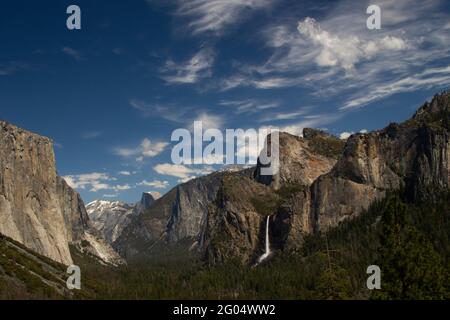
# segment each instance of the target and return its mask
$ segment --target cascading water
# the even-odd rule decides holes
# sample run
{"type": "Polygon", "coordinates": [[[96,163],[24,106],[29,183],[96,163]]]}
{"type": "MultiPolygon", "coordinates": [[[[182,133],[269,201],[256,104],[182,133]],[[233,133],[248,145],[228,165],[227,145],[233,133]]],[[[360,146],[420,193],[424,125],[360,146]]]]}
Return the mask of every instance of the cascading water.
{"type": "Polygon", "coordinates": [[[264,254],[259,257],[256,265],[260,264],[261,263],[266,259],[268,258],[271,253],[270,246],[269,230],[269,226],[270,216],[267,216],[266,225],[265,244],[265,250],[264,254]]]}

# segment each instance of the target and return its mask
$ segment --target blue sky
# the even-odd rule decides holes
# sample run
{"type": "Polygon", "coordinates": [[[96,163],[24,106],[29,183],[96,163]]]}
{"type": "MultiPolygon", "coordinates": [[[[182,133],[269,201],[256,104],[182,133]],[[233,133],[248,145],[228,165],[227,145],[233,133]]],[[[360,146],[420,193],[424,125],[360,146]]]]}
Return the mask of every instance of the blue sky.
{"type": "Polygon", "coordinates": [[[170,135],[175,128],[190,128],[194,120],[202,120],[210,126],[221,129],[275,126],[294,134],[300,134],[303,127],[322,128],[336,135],[381,128],[390,122],[401,121],[411,116],[415,109],[434,94],[450,87],[450,3],[444,0],[350,1],[222,0],[164,0],[102,1],[98,0],[40,1],[4,0],[0,6],[0,118],[24,128],[54,139],[58,172],[81,193],[86,202],[101,198],[136,202],[144,191],[166,192],[178,183],[212,171],[210,166],[174,166],[170,158],[171,148],[170,135]],[[80,6],[82,14],[82,30],[70,31],[66,28],[66,9],[71,3],[80,6]],[[366,26],[368,4],[378,4],[381,9],[382,30],[369,30],[366,26]]]}

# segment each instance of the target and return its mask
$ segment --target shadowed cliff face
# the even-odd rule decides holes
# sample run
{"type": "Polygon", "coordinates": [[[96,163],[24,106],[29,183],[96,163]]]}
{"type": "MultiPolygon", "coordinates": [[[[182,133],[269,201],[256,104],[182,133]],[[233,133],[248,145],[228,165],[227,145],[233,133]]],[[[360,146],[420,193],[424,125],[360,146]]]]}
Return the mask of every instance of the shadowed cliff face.
{"type": "Polygon", "coordinates": [[[189,248],[198,244],[201,240],[204,229],[209,204],[214,200],[219,186],[221,172],[217,172],[206,176],[189,181],[174,188],[162,197],[154,202],[149,209],[143,212],[140,216],[135,218],[124,230],[121,235],[114,244],[117,251],[124,257],[131,260],[154,255],[161,246],[164,251],[166,247],[182,243],[189,248]]]}
{"type": "Polygon", "coordinates": [[[314,230],[324,230],[335,225],[344,219],[357,215],[368,207],[374,200],[384,197],[386,190],[405,188],[409,197],[414,201],[433,196],[433,190],[448,188],[449,178],[449,139],[448,128],[450,101],[449,93],[434,97],[431,103],[427,103],[409,120],[401,124],[392,124],[382,130],[366,134],[357,134],[350,137],[347,142],[343,154],[331,172],[320,177],[313,185],[311,191],[313,200],[311,211],[314,221],[314,230]]]}
{"type": "Polygon", "coordinates": [[[209,206],[208,218],[206,227],[204,243],[205,256],[210,263],[221,263],[230,259],[235,259],[245,264],[249,264],[254,263],[258,249],[262,250],[260,238],[264,239],[264,227],[265,215],[270,214],[272,204],[274,209],[278,200],[277,196],[272,197],[270,188],[247,177],[234,174],[225,174],[220,181],[220,185],[217,197],[213,203],[209,206]]]}
{"type": "Polygon", "coordinates": [[[26,131],[0,120],[0,233],[5,235],[21,243],[40,254],[67,265],[73,263],[68,244],[74,244],[84,251],[88,251],[110,263],[116,263],[121,260],[90,225],[89,219],[79,194],[69,187],[63,179],[57,176],[53,149],[53,145],[50,139],[26,131]],[[83,240],[91,245],[80,246],[83,240]]]}

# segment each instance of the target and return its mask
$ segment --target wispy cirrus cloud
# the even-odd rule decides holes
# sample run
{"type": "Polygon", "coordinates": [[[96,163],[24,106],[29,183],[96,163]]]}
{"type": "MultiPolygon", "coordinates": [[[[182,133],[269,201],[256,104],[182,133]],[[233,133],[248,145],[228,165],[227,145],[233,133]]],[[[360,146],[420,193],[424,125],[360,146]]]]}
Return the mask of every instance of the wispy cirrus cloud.
{"type": "Polygon", "coordinates": [[[246,99],[242,100],[222,100],[219,105],[233,108],[236,114],[251,113],[255,113],[270,109],[278,108],[280,106],[280,102],[276,101],[261,101],[254,99],[246,99]]]}
{"type": "Polygon", "coordinates": [[[450,65],[446,67],[436,68],[432,68],[425,71],[414,74],[401,79],[384,84],[380,84],[369,92],[357,93],[345,103],[345,105],[341,107],[342,110],[356,108],[364,106],[374,101],[381,99],[386,96],[401,92],[411,92],[419,89],[428,88],[444,88],[450,84],[450,65]]]}
{"type": "Polygon", "coordinates": [[[17,61],[11,61],[4,63],[0,63],[0,76],[5,76],[14,74],[20,71],[25,70],[29,68],[29,65],[25,63],[17,61]]]}
{"type": "Polygon", "coordinates": [[[170,104],[170,103],[163,105],[159,103],[150,103],[140,100],[132,99],[129,104],[135,109],[139,111],[143,117],[161,118],[170,121],[174,122],[188,129],[192,129],[194,121],[202,121],[204,128],[221,128],[225,122],[225,117],[222,115],[209,112],[206,109],[198,107],[181,106],[177,104],[170,104]]]}
{"type": "Polygon", "coordinates": [[[161,77],[166,83],[175,85],[184,84],[194,84],[198,82],[202,79],[207,78],[212,76],[212,69],[215,59],[215,52],[210,48],[202,48],[187,60],[182,62],[176,62],[171,59],[167,60],[164,66],[160,69],[161,77]]]}
{"type": "Polygon", "coordinates": [[[186,107],[181,108],[177,105],[168,103],[166,104],[162,104],[159,102],[152,103],[148,102],[138,99],[131,99],[129,103],[136,110],[138,110],[143,117],[158,117],[167,120],[175,122],[185,122],[187,114],[191,113],[194,108],[186,107]]]}
{"type": "Polygon", "coordinates": [[[251,87],[259,89],[276,89],[290,87],[305,87],[313,96],[333,100],[342,110],[360,107],[397,93],[430,88],[437,88],[450,85],[450,71],[446,68],[450,63],[450,30],[447,26],[450,18],[450,13],[440,10],[443,0],[381,0],[377,2],[382,11],[382,30],[367,30],[366,25],[366,9],[371,2],[343,0],[339,2],[323,17],[317,20],[310,17],[299,18],[296,25],[292,18],[285,23],[270,25],[262,31],[268,48],[272,50],[272,55],[261,65],[239,65],[239,71],[221,80],[218,86],[221,90],[228,90],[240,87],[251,87]],[[438,70],[433,73],[427,72],[431,65],[438,70]]]}
{"type": "Polygon", "coordinates": [[[287,112],[270,113],[261,117],[258,121],[261,122],[270,122],[281,121],[297,119],[302,116],[306,115],[311,111],[311,107],[302,107],[297,109],[299,111],[287,112]]]}
{"type": "Polygon", "coordinates": [[[277,0],[176,0],[177,8],[175,15],[188,19],[188,27],[194,35],[209,33],[217,36],[221,35],[234,25],[243,20],[253,12],[257,10],[267,9],[273,6],[277,0]]]}
{"type": "Polygon", "coordinates": [[[82,53],[70,47],[63,47],[60,51],[77,61],[80,61],[82,58],[82,53]]]}

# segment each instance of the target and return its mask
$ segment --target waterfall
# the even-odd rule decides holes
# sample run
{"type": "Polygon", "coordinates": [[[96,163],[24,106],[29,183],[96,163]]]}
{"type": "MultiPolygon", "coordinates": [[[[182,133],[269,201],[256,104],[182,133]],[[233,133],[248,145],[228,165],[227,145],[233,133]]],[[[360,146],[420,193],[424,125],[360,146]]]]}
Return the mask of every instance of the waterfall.
{"type": "Polygon", "coordinates": [[[259,257],[256,265],[260,264],[262,262],[266,259],[267,259],[271,252],[270,247],[269,228],[269,226],[270,216],[267,216],[266,224],[265,243],[265,250],[264,254],[259,257]]]}

